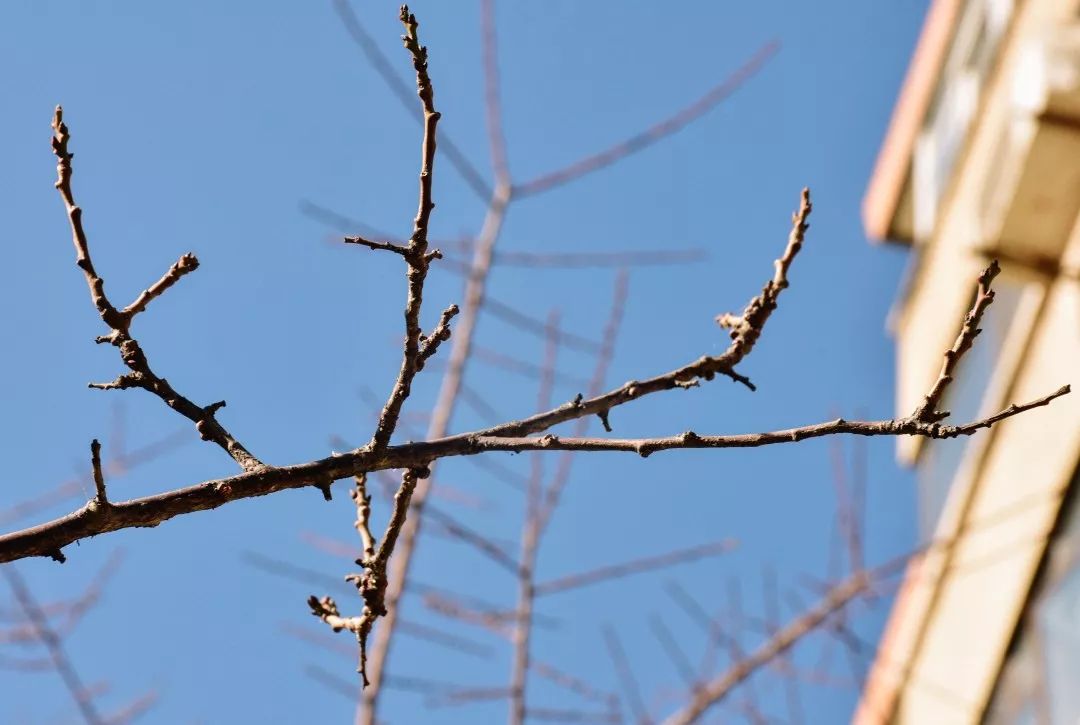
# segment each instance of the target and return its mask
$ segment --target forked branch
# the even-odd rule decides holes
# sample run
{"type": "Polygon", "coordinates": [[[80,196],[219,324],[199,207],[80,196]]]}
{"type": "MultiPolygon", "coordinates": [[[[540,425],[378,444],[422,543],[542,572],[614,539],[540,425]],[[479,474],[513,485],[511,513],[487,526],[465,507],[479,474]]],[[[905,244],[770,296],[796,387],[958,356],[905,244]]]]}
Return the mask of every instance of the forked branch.
{"type": "MultiPolygon", "coordinates": [[[[105,517],[88,505],[63,518],[0,537],[0,563],[30,556],[58,556],[61,548],[85,537],[136,526],[154,526],[178,515],[215,508],[229,502],[293,488],[314,487],[325,490],[333,481],[383,469],[425,467],[438,459],[502,451],[624,451],[646,456],[658,451],[685,448],[742,448],[787,443],[828,435],[910,435],[939,439],[972,434],[1008,418],[1044,405],[1070,392],[1068,384],[1036,400],[1015,404],[981,419],[949,426],[912,415],[906,418],[869,421],[836,420],[776,431],[728,435],[703,435],[692,431],[661,438],[629,439],[534,436],[557,424],[592,414],[607,416],[613,408],[657,391],[693,386],[699,379],[710,379],[718,373],[738,376],[732,366],[743,359],[758,337],[784,285],[790,260],[801,243],[806,213],[796,213],[793,232],[773,278],[746,308],[729,349],[717,357],[705,357],[663,375],[625,385],[587,400],[580,397],[549,411],[476,431],[376,450],[367,447],[293,466],[262,468],[131,501],[111,504],[105,517]]],[[[943,367],[942,374],[930,389],[939,398],[945,392],[956,360],[971,346],[962,341],[973,340],[979,328],[965,323],[947,357],[955,362],[943,367]]],[[[985,295],[978,295],[972,309],[985,308],[985,295]]],[[[801,210],[809,213],[808,198],[805,194],[801,210]]],[[[980,288],[987,275],[980,276],[980,288]]]]}
{"type": "Polygon", "coordinates": [[[82,219],[82,209],[75,203],[71,184],[73,155],[68,148],[70,136],[67,126],[63,121],[63,109],[58,105],[54,112],[52,148],[57,160],[57,187],[66,208],[76,253],[76,264],[82,270],[90,292],[91,299],[103,322],[112,329],[110,333],[96,338],[97,343],[109,343],[118,349],[122,360],[130,371],[107,383],[91,383],[90,388],[111,389],[141,388],[156,395],[167,405],[193,422],[202,439],[213,442],[222,447],[246,472],[260,468],[263,464],[233,437],[215,418],[216,411],[225,406],[224,400],[201,407],[180,394],[165,380],[151,370],[146,356],[138,342],[130,333],[131,321],[154,299],[162,294],[182,277],[197,268],[199,262],[192,254],[185,254],[161,279],[146,290],[128,307],[118,311],[105,293],[105,283],[93,265],[82,219]]]}
{"type": "MultiPolygon", "coordinates": [[[[346,241],[400,256],[406,265],[405,335],[400,369],[368,444],[353,451],[292,466],[267,466],[244,448],[215,418],[225,401],[200,406],[183,396],[149,368],[148,359],[130,330],[133,319],[199,264],[187,253],[125,308],[117,308],[105,293],[104,281],[92,263],[80,208],[74,202],[69,132],[58,106],[53,121],[53,149],[58,161],[57,187],[67,210],[78,265],[86,279],[92,302],[110,331],[96,340],[117,347],[128,371],[111,382],[90,385],[102,389],[141,387],[193,422],[202,437],[222,447],[243,470],[238,474],[126,502],[108,501],[97,441],[91,446],[95,494],[82,508],[60,519],[0,537],[0,563],[37,555],[63,560],[62,548],[80,539],[126,528],[155,526],[176,516],[214,508],[229,502],[293,488],[315,487],[328,496],[332,482],[352,477],[355,481],[356,526],[364,552],[356,562],[364,571],[349,576],[363,603],[361,614],[345,617],[331,597],[309,598],[311,612],[335,630],[349,629],[359,641],[359,672],[368,684],[367,641],[376,621],[391,611],[404,583],[388,569],[400,536],[400,555],[409,558],[419,520],[414,515],[428,493],[423,481],[438,459],[495,452],[546,451],[624,451],[644,456],[669,449],[750,447],[786,443],[828,435],[912,435],[938,439],[969,435],[1007,418],[1047,404],[1070,391],[1067,385],[1044,397],[1014,405],[980,420],[944,425],[948,413],[939,409],[961,358],[973,345],[983,313],[994,299],[991,284],[999,269],[995,261],[979,278],[975,301],[953,345],[946,351],[940,374],[916,410],[909,417],[864,421],[835,420],[782,430],[732,435],[707,435],[691,431],[655,438],[584,437],[586,420],[596,414],[610,434],[612,410],[647,395],[677,388],[688,389],[721,375],[754,390],[751,380],[738,369],[755,346],[788,283],[791,266],[804,245],[812,206],[809,191],[803,190],[783,252],[774,264],[774,275],[738,314],[723,314],[716,320],[730,335],[730,345],[719,355],[705,355],[666,373],[602,392],[603,365],[584,396],[524,418],[457,435],[446,435],[453,398],[457,395],[496,241],[510,197],[540,192],[606,165],[671,132],[703,112],[758,68],[769,53],[765,51],[736,77],[672,119],[576,165],[524,184],[511,184],[499,114],[490,3],[484,3],[487,89],[497,179],[469,278],[460,329],[429,441],[390,445],[415,378],[450,335],[450,323],[459,310],[454,304],[445,309],[433,331],[425,337],[420,320],[429,265],[441,255],[429,247],[438,112],[435,107],[426,48],[419,43],[417,19],[402,5],[403,42],[412,59],[423,122],[418,208],[408,242],[385,242],[350,236],[346,241]],[[388,524],[380,541],[371,532],[371,499],[366,490],[367,474],[390,469],[403,470],[388,524]],[[577,434],[563,437],[548,432],[555,425],[577,420],[577,434]]],[[[833,591],[818,607],[778,632],[765,649],[749,656],[728,674],[701,687],[693,704],[672,722],[688,721],[720,698],[761,663],[784,651],[801,633],[818,625],[868,586],[865,574],[833,591]]],[[[568,581],[537,584],[529,570],[518,620],[531,618],[531,601],[538,595],[624,574],[626,568],[610,567],[568,581]]],[[[527,628],[521,627],[522,655],[511,694],[519,720],[525,719],[524,679],[529,669],[527,628]]],[[[535,538],[541,535],[552,507],[533,490],[530,502],[535,538]]],[[[372,678],[378,683],[386,653],[373,657],[372,678]]],[[[675,560],[658,558],[631,568],[670,564],[675,560]]],[[[554,483],[546,493],[555,501],[563,483],[554,483]]],[[[606,341],[600,358],[611,353],[606,341]]]]}

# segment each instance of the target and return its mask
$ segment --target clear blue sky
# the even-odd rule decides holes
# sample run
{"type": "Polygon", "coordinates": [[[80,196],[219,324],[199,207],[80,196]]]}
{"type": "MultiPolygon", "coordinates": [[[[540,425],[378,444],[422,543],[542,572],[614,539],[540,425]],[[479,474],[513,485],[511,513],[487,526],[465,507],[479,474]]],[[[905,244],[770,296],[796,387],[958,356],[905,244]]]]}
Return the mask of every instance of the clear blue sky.
{"type": "MultiPolygon", "coordinates": [[[[344,32],[329,3],[192,2],[180,3],[5,3],[0,11],[0,210],[6,262],[0,302],[8,332],[0,366],[4,420],[0,510],[49,488],[85,467],[90,438],[108,436],[116,402],[125,405],[130,449],[183,429],[190,442],[113,482],[113,497],[134,497],[232,472],[233,463],[155,399],[139,391],[105,393],[85,389],[122,371],[116,353],[91,342],[102,330],[75,266],[48,141],[52,107],[62,102],[73,136],[76,189],[97,264],[117,302],[126,302],[188,250],[203,264],[140,319],[136,330],[157,371],[199,403],[227,398],[222,421],[264,461],[288,464],[328,454],[331,434],[364,441],[373,422],[357,391],[366,386],[383,398],[398,367],[403,276],[399,259],[326,243],[328,228],[300,212],[304,198],[404,236],[415,210],[419,131],[344,32]]],[[[619,435],[750,431],[817,421],[836,414],[892,415],[894,353],[884,325],[905,261],[904,251],[868,245],[860,228],[859,205],[926,2],[589,2],[501,3],[498,24],[511,170],[519,180],[549,171],[654,122],[699,95],[772,37],[783,43],[778,57],[732,99],[673,138],[615,167],[513,207],[500,249],[537,252],[703,247],[710,257],[697,265],[632,270],[631,296],[609,383],[653,375],[725,346],[712,316],[742,306],[771,273],[802,185],[814,189],[810,237],[777,313],[744,369],[760,387],[754,394],[724,381],[643,401],[612,416],[619,435]]],[[[84,679],[113,684],[100,703],[106,711],[152,687],[162,692],[151,722],[346,722],[352,703],[304,674],[313,664],[350,678],[352,659],[286,635],[283,624],[329,638],[304,605],[307,594],[335,593],[257,571],[242,558],[247,550],[341,577],[352,566],[303,544],[301,533],[314,530],[352,544],[350,502],[305,490],[254,500],[70,547],[66,566],[40,560],[17,564],[41,600],[73,596],[117,547],[126,557],[100,604],[66,641],[84,679]]],[[[642,460],[614,455],[581,457],[541,557],[541,578],[730,536],[742,546],[728,557],[552,598],[539,609],[560,624],[538,634],[537,654],[605,688],[617,687],[599,629],[606,622],[618,630],[656,716],[669,710],[679,679],[646,625],[659,612],[695,659],[701,638],[662,592],[665,580],[676,579],[710,607],[722,608],[729,578],[741,577],[751,611],[759,612],[761,567],[775,566],[783,590],[798,586],[800,573],[825,574],[833,501],[827,441],[746,452],[675,452],[642,460]]],[[[487,170],[476,2],[415,2],[446,132],[487,170]]],[[[569,330],[595,337],[607,313],[614,271],[495,268],[491,294],[539,317],[558,307],[569,330]]],[[[393,673],[482,686],[506,682],[510,649],[497,637],[428,615],[413,598],[404,616],[476,640],[491,652],[482,658],[402,637],[394,654],[393,673]]],[[[911,546],[915,535],[911,476],[895,467],[892,440],[869,441],[868,559],[878,562],[911,546]]],[[[417,580],[510,604],[515,584],[500,570],[459,544],[427,536],[420,547],[417,580]]],[[[69,722],[77,715],[55,674],[0,671],[0,722],[69,722]]],[[[521,498],[472,464],[454,461],[440,469],[441,480],[486,500],[487,510],[447,507],[494,537],[517,540],[521,498]]],[[[483,207],[444,160],[436,169],[433,237],[478,233],[483,207]]],[[[508,418],[533,410],[536,384],[477,362],[468,378],[508,418]]],[[[416,694],[390,692],[385,716],[393,723],[501,721],[506,705],[427,711],[416,694]]],[[[411,73],[392,2],[358,4],[366,25],[405,79],[411,73]]],[[[489,316],[480,319],[479,344],[538,361],[543,344],[489,316]]],[[[809,722],[842,722],[856,701],[854,690],[803,687],[809,722]]],[[[458,277],[434,271],[427,294],[426,328],[446,304],[461,301],[458,277]]],[[[439,376],[426,370],[408,409],[428,408],[439,376]]],[[[782,689],[762,682],[757,693],[766,710],[785,718],[782,689]]],[[[559,366],[587,377],[591,360],[568,352],[559,366]]],[[[536,686],[537,704],[571,706],[543,684],[536,686]]],[[[462,407],[452,427],[463,431],[483,421],[462,407]]],[[[873,638],[884,615],[864,614],[860,631],[873,638]]],[[[82,502],[72,499],[35,518],[64,514],[82,502]]],[[[525,472],[529,461],[502,455],[501,462],[525,472]]]]}

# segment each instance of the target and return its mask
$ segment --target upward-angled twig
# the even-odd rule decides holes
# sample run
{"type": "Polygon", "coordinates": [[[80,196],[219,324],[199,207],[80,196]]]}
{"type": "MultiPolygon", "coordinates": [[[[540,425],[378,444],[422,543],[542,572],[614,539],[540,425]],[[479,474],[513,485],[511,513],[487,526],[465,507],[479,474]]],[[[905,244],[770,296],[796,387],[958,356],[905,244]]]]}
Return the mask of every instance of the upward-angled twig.
{"type": "Polygon", "coordinates": [[[618,635],[609,625],[603,629],[606,647],[615,669],[620,686],[638,725],[647,725],[651,722],[651,718],[641,696],[639,687],[618,635]]]}
{"type": "Polygon", "coordinates": [[[649,146],[674,133],[706,113],[737,90],[759,71],[779,49],[779,42],[773,41],[763,46],[731,75],[712,88],[691,104],[665,119],[621,142],[560,169],[514,186],[514,196],[521,198],[538,194],[565,184],[613,164],[649,146]]]}
{"type": "Polygon", "coordinates": [[[432,198],[433,170],[436,146],[436,129],[440,116],[434,105],[434,92],[428,70],[427,48],[420,44],[417,33],[418,24],[414,16],[404,4],[401,9],[400,18],[406,29],[403,41],[412,58],[417,80],[417,92],[423,108],[424,122],[418,208],[408,246],[400,250],[407,263],[408,294],[405,309],[405,341],[401,367],[389,397],[382,411],[370,444],[373,450],[379,451],[388,445],[395,428],[402,406],[410,393],[413,379],[441,341],[450,337],[448,322],[458,312],[455,305],[446,310],[435,333],[423,345],[420,318],[425,283],[431,259],[428,255],[428,233],[430,216],[435,205],[432,198]]]}
{"type": "Polygon", "coordinates": [[[727,539],[717,542],[712,542],[618,563],[603,566],[583,572],[565,576],[539,583],[535,587],[537,596],[543,596],[583,587],[602,582],[691,562],[706,557],[714,556],[729,552],[738,545],[734,540],[727,539]]]}
{"type": "Polygon", "coordinates": [[[664,720],[664,725],[687,725],[698,720],[708,709],[721,701],[756,671],[781,657],[798,641],[829,621],[830,617],[871,588],[875,582],[900,572],[912,555],[907,555],[893,560],[871,570],[859,571],[829,588],[817,603],[774,633],[767,641],[751,653],[737,659],[727,671],[701,685],[684,707],[664,720]]]}
{"type": "Polygon", "coordinates": [[[9,566],[0,569],[19,604],[36,629],[37,635],[48,651],[54,667],[63,680],[82,716],[88,725],[98,725],[104,722],[101,717],[78,673],[67,654],[60,638],[49,625],[47,620],[22,577],[13,567],[9,566]]]}
{"type": "MultiPolygon", "coordinates": [[[[832,421],[776,431],[735,435],[700,435],[692,431],[652,438],[585,438],[585,428],[595,414],[610,434],[612,409],[655,392],[695,386],[720,374],[753,389],[750,379],[737,370],[755,346],[788,281],[790,267],[803,244],[811,209],[809,191],[804,191],[784,252],[776,261],[774,275],[739,315],[725,314],[717,321],[730,331],[731,343],[720,355],[706,355],[670,372],[601,392],[622,307],[619,303],[601,346],[597,369],[586,393],[556,408],[544,405],[535,415],[449,436],[456,401],[467,391],[463,379],[497,243],[511,198],[549,189],[613,162],[680,128],[724,96],[742,77],[713,90],[688,109],[629,140],[563,170],[523,184],[512,185],[507,164],[498,91],[493,0],[484,0],[482,9],[486,102],[496,182],[490,196],[484,227],[474,245],[459,324],[426,441],[391,445],[415,377],[448,336],[455,307],[446,308],[433,332],[425,338],[420,324],[426,273],[439,251],[430,249],[429,230],[437,121],[425,47],[418,42],[416,18],[403,6],[404,42],[413,60],[424,128],[418,209],[409,242],[352,238],[355,243],[400,255],[406,263],[405,339],[401,367],[368,445],[346,453],[287,467],[265,466],[238,443],[214,418],[224,402],[198,407],[151,371],[130,329],[132,320],[199,263],[187,254],[125,308],[116,308],[104,293],[104,283],[91,262],[80,210],[73,201],[68,133],[59,107],[54,120],[54,151],[58,159],[58,187],[67,208],[77,254],[95,307],[111,331],[97,340],[117,346],[129,372],[100,388],[143,387],[194,422],[201,435],[223,447],[243,469],[243,473],[131,501],[113,503],[106,498],[105,476],[96,444],[91,455],[96,495],[85,506],[66,517],[0,538],[0,562],[40,554],[63,560],[62,547],[85,537],[134,526],[153,526],[178,515],[214,508],[231,501],[310,485],[329,495],[332,482],[355,476],[356,525],[364,551],[358,562],[365,573],[349,575],[364,603],[358,617],[341,616],[332,598],[310,599],[311,611],[334,629],[350,629],[359,641],[361,674],[374,685],[364,695],[366,723],[374,720],[374,705],[384,674],[395,622],[397,607],[405,590],[410,561],[420,531],[422,510],[431,485],[426,475],[438,459],[494,452],[565,451],[543,503],[538,488],[530,491],[530,516],[537,543],[567,480],[571,451],[626,451],[644,456],[666,449],[752,447],[840,433],[863,435],[915,435],[938,438],[968,435],[1014,415],[1048,403],[1069,391],[1067,386],[1037,400],[1012,406],[980,420],[943,426],[947,414],[939,409],[960,358],[973,343],[982,313],[993,298],[990,283],[997,272],[995,264],[982,275],[974,305],[924,402],[907,418],[871,421],[832,421]],[[372,533],[366,474],[398,469],[404,472],[381,543],[372,533]],[[553,425],[574,421],[577,430],[568,437],[545,434],[553,425]],[[377,633],[370,664],[367,660],[367,640],[378,617],[387,617],[377,633]]],[[[511,687],[512,711],[524,720],[524,677],[528,670],[528,636],[524,631],[524,666],[511,687]]],[[[728,675],[737,679],[763,653],[757,651],[728,675]]],[[[726,684],[714,681],[700,689],[721,698],[726,684]]],[[[531,612],[519,605],[516,622],[531,620],[531,612]]],[[[529,602],[537,592],[531,569],[528,574],[529,602]]],[[[773,659],[789,645],[772,641],[773,659]]],[[[752,62],[743,77],[756,69],[752,62]]]]}
{"type": "MultiPolygon", "coordinates": [[[[648,439],[565,438],[552,435],[531,436],[563,422],[595,414],[608,420],[611,409],[650,394],[678,387],[685,388],[721,374],[749,384],[733,367],[747,356],[787,284],[787,270],[801,244],[810,201],[805,193],[783,256],[776,263],[776,273],[738,318],[726,317],[733,339],[727,350],[717,356],[706,356],[670,372],[642,381],[631,381],[611,391],[586,399],[580,397],[552,410],[477,431],[375,450],[368,447],[294,466],[257,468],[237,475],[110,506],[105,517],[86,506],[65,517],[0,538],[0,562],[38,555],[58,557],[61,548],[83,537],[135,526],[151,526],[181,514],[215,508],[227,502],[293,488],[313,486],[326,490],[332,481],[366,472],[395,468],[427,467],[440,458],[500,451],[624,451],[644,456],[670,449],[750,447],[796,442],[810,438],[839,434],[903,436],[910,435],[939,439],[970,435],[1005,419],[1048,404],[1071,391],[1068,385],[1036,400],[1015,404],[981,419],[955,425],[943,425],[938,415],[917,412],[908,418],[850,422],[842,419],[771,432],[712,436],[687,431],[678,435],[648,439]]],[[[443,387],[444,401],[456,400],[472,334],[471,328],[461,345],[455,345],[443,387]]],[[[969,324],[964,325],[951,351],[954,362],[943,367],[941,379],[931,387],[936,400],[948,384],[953,365],[977,333],[977,319],[969,316],[969,324]]],[[[437,404],[428,430],[442,436],[447,427],[453,403],[437,404]]],[[[411,553],[419,527],[419,517],[409,517],[402,533],[403,552],[411,553]]],[[[409,557],[398,557],[400,572],[392,576],[391,601],[395,600],[402,588],[409,557]]],[[[467,302],[461,328],[472,327],[477,304],[467,302]]],[[[418,485],[413,507],[420,507],[428,489],[418,485]]],[[[985,294],[978,296],[973,309],[986,307],[985,294]]],[[[987,284],[987,273],[980,277],[980,289],[987,284]]]]}
{"type": "Polygon", "coordinates": [[[56,184],[66,208],[76,253],[76,264],[82,270],[90,292],[91,299],[103,322],[111,328],[111,332],[96,339],[97,343],[109,343],[119,350],[122,360],[130,371],[109,383],[90,383],[91,388],[108,389],[142,388],[156,395],[167,405],[192,421],[201,437],[220,446],[247,472],[260,468],[263,464],[241,445],[216,419],[215,415],[226,403],[221,401],[205,406],[199,406],[177,392],[165,379],[158,376],[150,369],[146,356],[138,342],[130,333],[130,326],[135,316],[144,309],[151,300],[159,296],[183,276],[197,268],[198,260],[191,254],[184,255],[160,280],[145,291],[128,307],[118,310],[106,295],[103,280],[93,265],[82,219],[82,209],[75,203],[71,184],[73,155],[68,148],[70,137],[61,106],[57,106],[54,113],[52,149],[57,159],[57,179],[56,184]]]}
{"type": "MultiPolygon", "coordinates": [[[[416,109],[411,88],[397,73],[389,60],[378,47],[377,43],[366,31],[347,0],[334,0],[334,8],[341,19],[346,30],[361,49],[378,74],[397,99],[408,112],[423,123],[423,114],[416,109]]],[[[461,175],[470,189],[480,198],[486,200],[492,195],[491,188],[458,145],[444,133],[441,142],[442,152],[450,163],[461,175]]]]}
{"type": "Polygon", "coordinates": [[[507,144],[502,128],[503,116],[500,99],[494,0],[481,0],[480,8],[481,24],[481,31],[486,119],[492,167],[497,186],[507,186],[511,183],[508,162],[507,144]]]}

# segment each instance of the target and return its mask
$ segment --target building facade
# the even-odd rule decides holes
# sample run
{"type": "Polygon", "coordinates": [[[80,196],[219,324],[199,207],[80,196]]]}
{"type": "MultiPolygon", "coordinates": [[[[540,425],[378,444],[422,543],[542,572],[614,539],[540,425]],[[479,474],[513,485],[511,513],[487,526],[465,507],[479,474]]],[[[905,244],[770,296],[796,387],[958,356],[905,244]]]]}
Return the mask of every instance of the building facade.
{"type": "Polygon", "coordinates": [[[884,723],[1080,723],[1080,277],[1080,0],[933,0],[864,200],[864,224],[869,237],[911,246],[910,269],[889,322],[897,343],[897,414],[909,415],[931,384],[972,300],[974,279],[992,258],[1001,261],[995,300],[983,318],[983,332],[962,362],[945,404],[955,422],[968,420],[1073,384],[1074,393],[970,438],[947,441],[902,440],[898,445],[900,461],[915,468],[922,553],[910,563],[855,716],[856,723],[884,723]]]}

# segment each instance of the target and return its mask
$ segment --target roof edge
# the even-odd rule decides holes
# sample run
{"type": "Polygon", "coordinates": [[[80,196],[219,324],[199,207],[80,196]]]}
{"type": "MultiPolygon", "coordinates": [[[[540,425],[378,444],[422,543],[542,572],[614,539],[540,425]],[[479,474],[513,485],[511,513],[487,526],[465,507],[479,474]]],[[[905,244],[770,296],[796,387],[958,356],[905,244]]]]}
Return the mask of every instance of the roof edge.
{"type": "Polygon", "coordinates": [[[892,238],[895,217],[909,174],[910,161],[918,134],[933,96],[964,0],[932,0],[896,103],[862,203],[862,215],[865,234],[873,241],[884,241],[892,238]]]}

